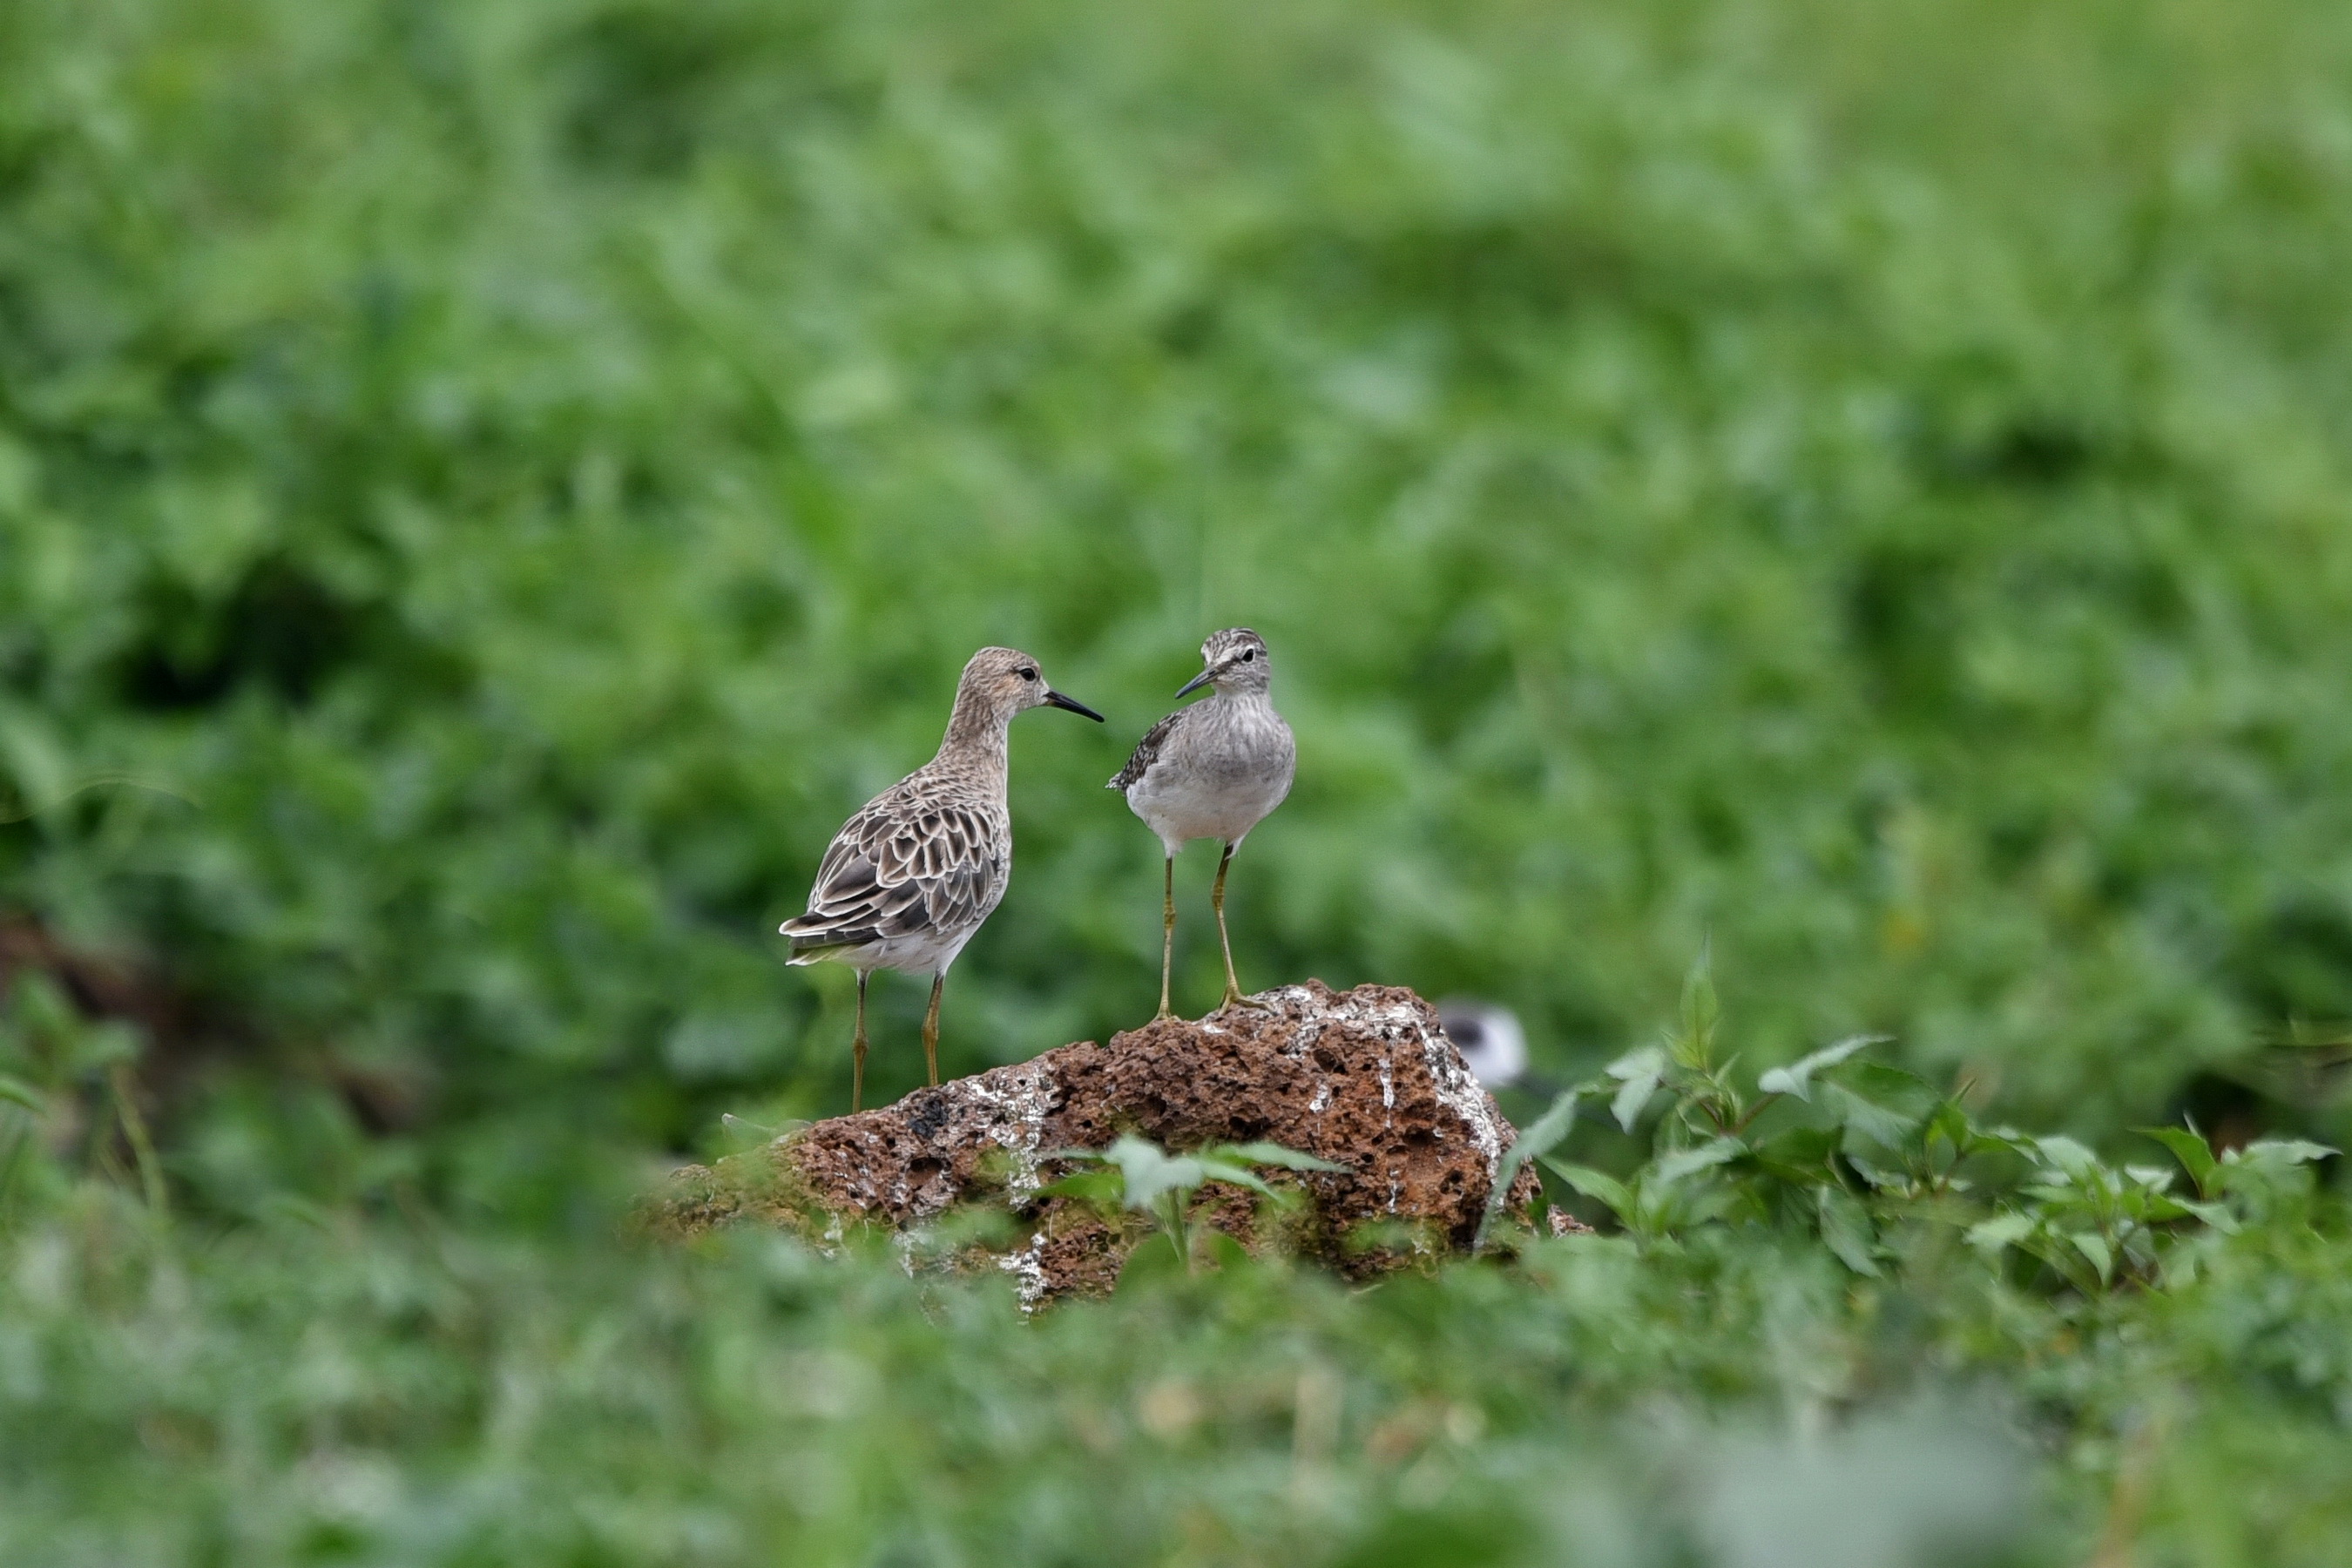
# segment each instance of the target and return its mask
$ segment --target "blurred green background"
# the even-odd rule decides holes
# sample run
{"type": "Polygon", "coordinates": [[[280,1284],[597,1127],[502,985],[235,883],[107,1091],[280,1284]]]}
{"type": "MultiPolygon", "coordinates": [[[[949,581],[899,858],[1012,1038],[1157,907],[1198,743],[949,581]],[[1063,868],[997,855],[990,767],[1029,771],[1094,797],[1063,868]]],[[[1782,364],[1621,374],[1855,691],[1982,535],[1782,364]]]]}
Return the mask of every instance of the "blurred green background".
{"type": "MultiPolygon", "coordinates": [[[[2202,1074],[2296,1020],[2352,1017],[2352,400],[2346,18],[2310,5],[1314,6],[278,5],[13,5],[0,46],[0,775],[29,818],[0,832],[0,892],[62,944],[143,964],[184,1003],[149,1054],[170,1083],[184,1177],[228,1206],[287,1182],[368,1184],[367,1121],[425,1136],[458,1190],[509,1192],[562,1143],[686,1148],[719,1109],[776,1095],[804,1115],[845,1100],[845,976],[785,972],[773,934],[847,811],[929,753],[964,656],[985,641],[1025,647],[1113,725],[1030,718],[1015,739],[1016,878],[949,991],[948,1061],[961,1072],[1147,1017],[1157,939],[1152,839],[1100,785],[1224,624],[1263,629],[1303,752],[1298,790],[1241,861],[1234,913],[1248,982],[1373,980],[1495,996],[1526,1016],[1539,1063],[1579,1068],[1644,1034],[1703,938],[1764,1058],[1866,1026],[2036,1119],[2094,1132],[2160,1114],[2202,1074]]],[[[885,983],[881,1087],[919,1082],[919,984],[885,983]]],[[[1185,992],[1213,994],[1204,850],[1185,865],[1185,992]]]]}
{"type": "MultiPolygon", "coordinates": [[[[1029,717],[1014,731],[1013,889],[948,987],[943,1068],[960,1074],[1147,1018],[1158,952],[1156,845],[1101,784],[1223,625],[1264,631],[1301,752],[1297,790],[1236,861],[1232,913],[1245,987],[1311,976],[1488,995],[1520,1011],[1540,1070],[1579,1075],[1649,1035],[1705,940],[1752,1068],[1864,1027],[2002,1116],[2102,1141],[2168,1116],[2334,1137],[2346,1119],[2300,1067],[2352,1009],[2352,12],[2315,2],[1728,0],[1151,5],[346,0],[20,0],[0,8],[0,965],[13,978],[0,1068],[48,1095],[52,1180],[131,1163],[104,1109],[110,1092],[143,1106],[172,1205],[230,1234],[277,1214],[449,1215],[507,1237],[596,1236],[660,1162],[711,1148],[722,1110],[768,1122],[846,1104],[847,974],[784,969],[777,937],[842,817],[929,752],[971,649],[1011,642],[1112,723],[1029,717]]],[[[1180,864],[1180,1006],[1214,997],[1206,849],[1180,864]]],[[[883,980],[874,1072],[886,1096],[919,1083],[919,984],[883,980]]]]}

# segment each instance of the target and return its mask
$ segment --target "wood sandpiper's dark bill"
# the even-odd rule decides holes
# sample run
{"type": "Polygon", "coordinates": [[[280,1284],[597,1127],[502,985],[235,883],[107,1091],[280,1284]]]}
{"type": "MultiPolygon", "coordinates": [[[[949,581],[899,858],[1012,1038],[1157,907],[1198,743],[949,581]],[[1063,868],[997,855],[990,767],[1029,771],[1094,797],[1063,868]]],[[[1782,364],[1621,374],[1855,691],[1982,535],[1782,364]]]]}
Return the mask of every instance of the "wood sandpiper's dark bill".
{"type": "Polygon", "coordinates": [[[1285,799],[1293,783],[1296,752],[1292,732],[1270,701],[1270,661],[1265,641],[1251,629],[1238,628],[1215,633],[1202,644],[1203,670],[1176,693],[1181,698],[1207,684],[1214,695],[1171,714],[1150,729],[1108,787],[1123,792],[1132,810],[1161,838],[1166,856],[1163,881],[1163,972],[1158,1019],[1171,1018],[1170,983],[1175,916],[1172,885],[1172,861],[1187,841],[1213,837],[1224,846],[1212,894],[1226,977],[1223,1007],[1241,1001],[1225,923],[1223,903],[1226,877],[1234,852],[1250,831],[1285,799]]]}
{"type": "Polygon", "coordinates": [[[1035,659],[1013,648],[985,647],[963,669],[945,736],[933,760],[866,804],[836,834],[823,858],[805,913],[782,923],[795,965],[831,961],[846,963],[857,973],[857,1006],[853,1047],[853,1111],[862,1103],[867,983],[876,968],[931,974],[933,984],[922,1034],[929,1084],[938,1085],[937,1040],[944,976],[961,951],[1002,900],[1008,885],[1013,846],[1007,794],[1009,722],[1020,712],[1041,706],[1058,707],[1102,722],[1102,714],[1049,688],[1035,659]]]}

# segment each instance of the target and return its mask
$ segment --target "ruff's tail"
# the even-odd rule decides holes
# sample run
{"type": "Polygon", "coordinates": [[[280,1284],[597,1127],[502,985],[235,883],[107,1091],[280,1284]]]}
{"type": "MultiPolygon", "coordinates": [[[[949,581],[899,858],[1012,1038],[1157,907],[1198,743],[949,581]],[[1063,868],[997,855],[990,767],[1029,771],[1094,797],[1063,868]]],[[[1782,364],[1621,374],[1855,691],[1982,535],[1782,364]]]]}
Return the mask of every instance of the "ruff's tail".
{"type": "Polygon", "coordinates": [[[844,956],[852,951],[879,940],[880,933],[869,927],[845,928],[826,926],[807,914],[783,922],[779,928],[780,933],[791,938],[792,952],[787,961],[791,965],[806,965],[844,956]]]}

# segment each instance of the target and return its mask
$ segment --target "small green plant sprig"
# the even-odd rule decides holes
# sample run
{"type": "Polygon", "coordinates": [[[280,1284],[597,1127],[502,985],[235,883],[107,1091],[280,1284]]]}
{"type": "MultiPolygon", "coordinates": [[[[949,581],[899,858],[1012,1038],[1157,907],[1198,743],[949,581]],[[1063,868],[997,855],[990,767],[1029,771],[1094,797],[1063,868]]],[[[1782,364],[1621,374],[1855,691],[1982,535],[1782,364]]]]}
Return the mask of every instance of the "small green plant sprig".
{"type": "Polygon", "coordinates": [[[1269,1142],[1209,1145],[1184,1154],[1171,1154],[1150,1142],[1130,1133],[1120,1136],[1107,1151],[1061,1150],[1050,1157],[1089,1166],[1043,1188],[1044,1194],[1073,1197],[1106,1212],[1138,1211],[1150,1215],[1189,1273],[1192,1268],[1197,1229],[1190,1216],[1193,1196],[1204,1184],[1214,1181],[1244,1187],[1277,1205],[1297,1195],[1271,1184],[1258,1173],[1258,1167],[1272,1167],[1301,1172],[1341,1172],[1345,1167],[1269,1142]]]}
{"type": "Polygon", "coordinates": [[[1670,1242],[1707,1223],[1803,1223],[1854,1274],[1877,1278],[1895,1255],[1890,1237],[1905,1224],[1948,1224],[1997,1268],[2011,1253],[2028,1260],[2026,1274],[2091,1296],[2158,1277],[2172,1239],[2202,1229],[2232,1233],[2304,1180],[2303,1169],[2336,1151],[2297,1140],[2262,1140],[2219,1155],[2193,1127],[2136,1130],[2170,1151],[2179,1166],[2108,1163],[2075,1139],[1979,1125],[1964,1106],[1966,1084],[1948,1094],[1916,1075],[1861,1056],[1888,1037],[1856,1034],[1760,1076],[1750,1094],[1732,1076],[1737,1058],[1718,1058],[1715,1042],[1721,1014],[1705,949],[1685,979],[1677,1026],[1561,1094],[1506,1154],[1488,1222],[1517,1172],[1531,1160],[1610,1211],[1628,1234],[1643,1242],[1670,1242]],[[1667,1104],[1652,1124],[1649,1157],[1622,1176],[1553,1156],[1572,1133],[1580,1102],[1606,1100],[1612,1118],[1631,1135],[1661,1094],[1667,1104]]]}

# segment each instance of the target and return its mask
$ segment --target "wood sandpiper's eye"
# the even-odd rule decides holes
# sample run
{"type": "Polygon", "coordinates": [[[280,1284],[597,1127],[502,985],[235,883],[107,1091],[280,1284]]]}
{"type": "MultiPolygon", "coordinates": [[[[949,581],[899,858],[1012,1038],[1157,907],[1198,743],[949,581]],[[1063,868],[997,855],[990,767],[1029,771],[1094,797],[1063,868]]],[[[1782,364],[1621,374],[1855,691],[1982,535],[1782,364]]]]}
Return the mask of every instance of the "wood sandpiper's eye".
{"type": "Polygon", "coordinates": [[[1245,649],[1242,657],[1243,662],[1250,662],[1254,660],[1255,655],[1255,649],[1245,649]]]}
{"type": "Polygon", "coordinates": [[[1024,668],[1019,673],[1022,679],[1027,681],[1034,681],[1037,679],[1038,673],[1034,668],[1024,668]]]}

